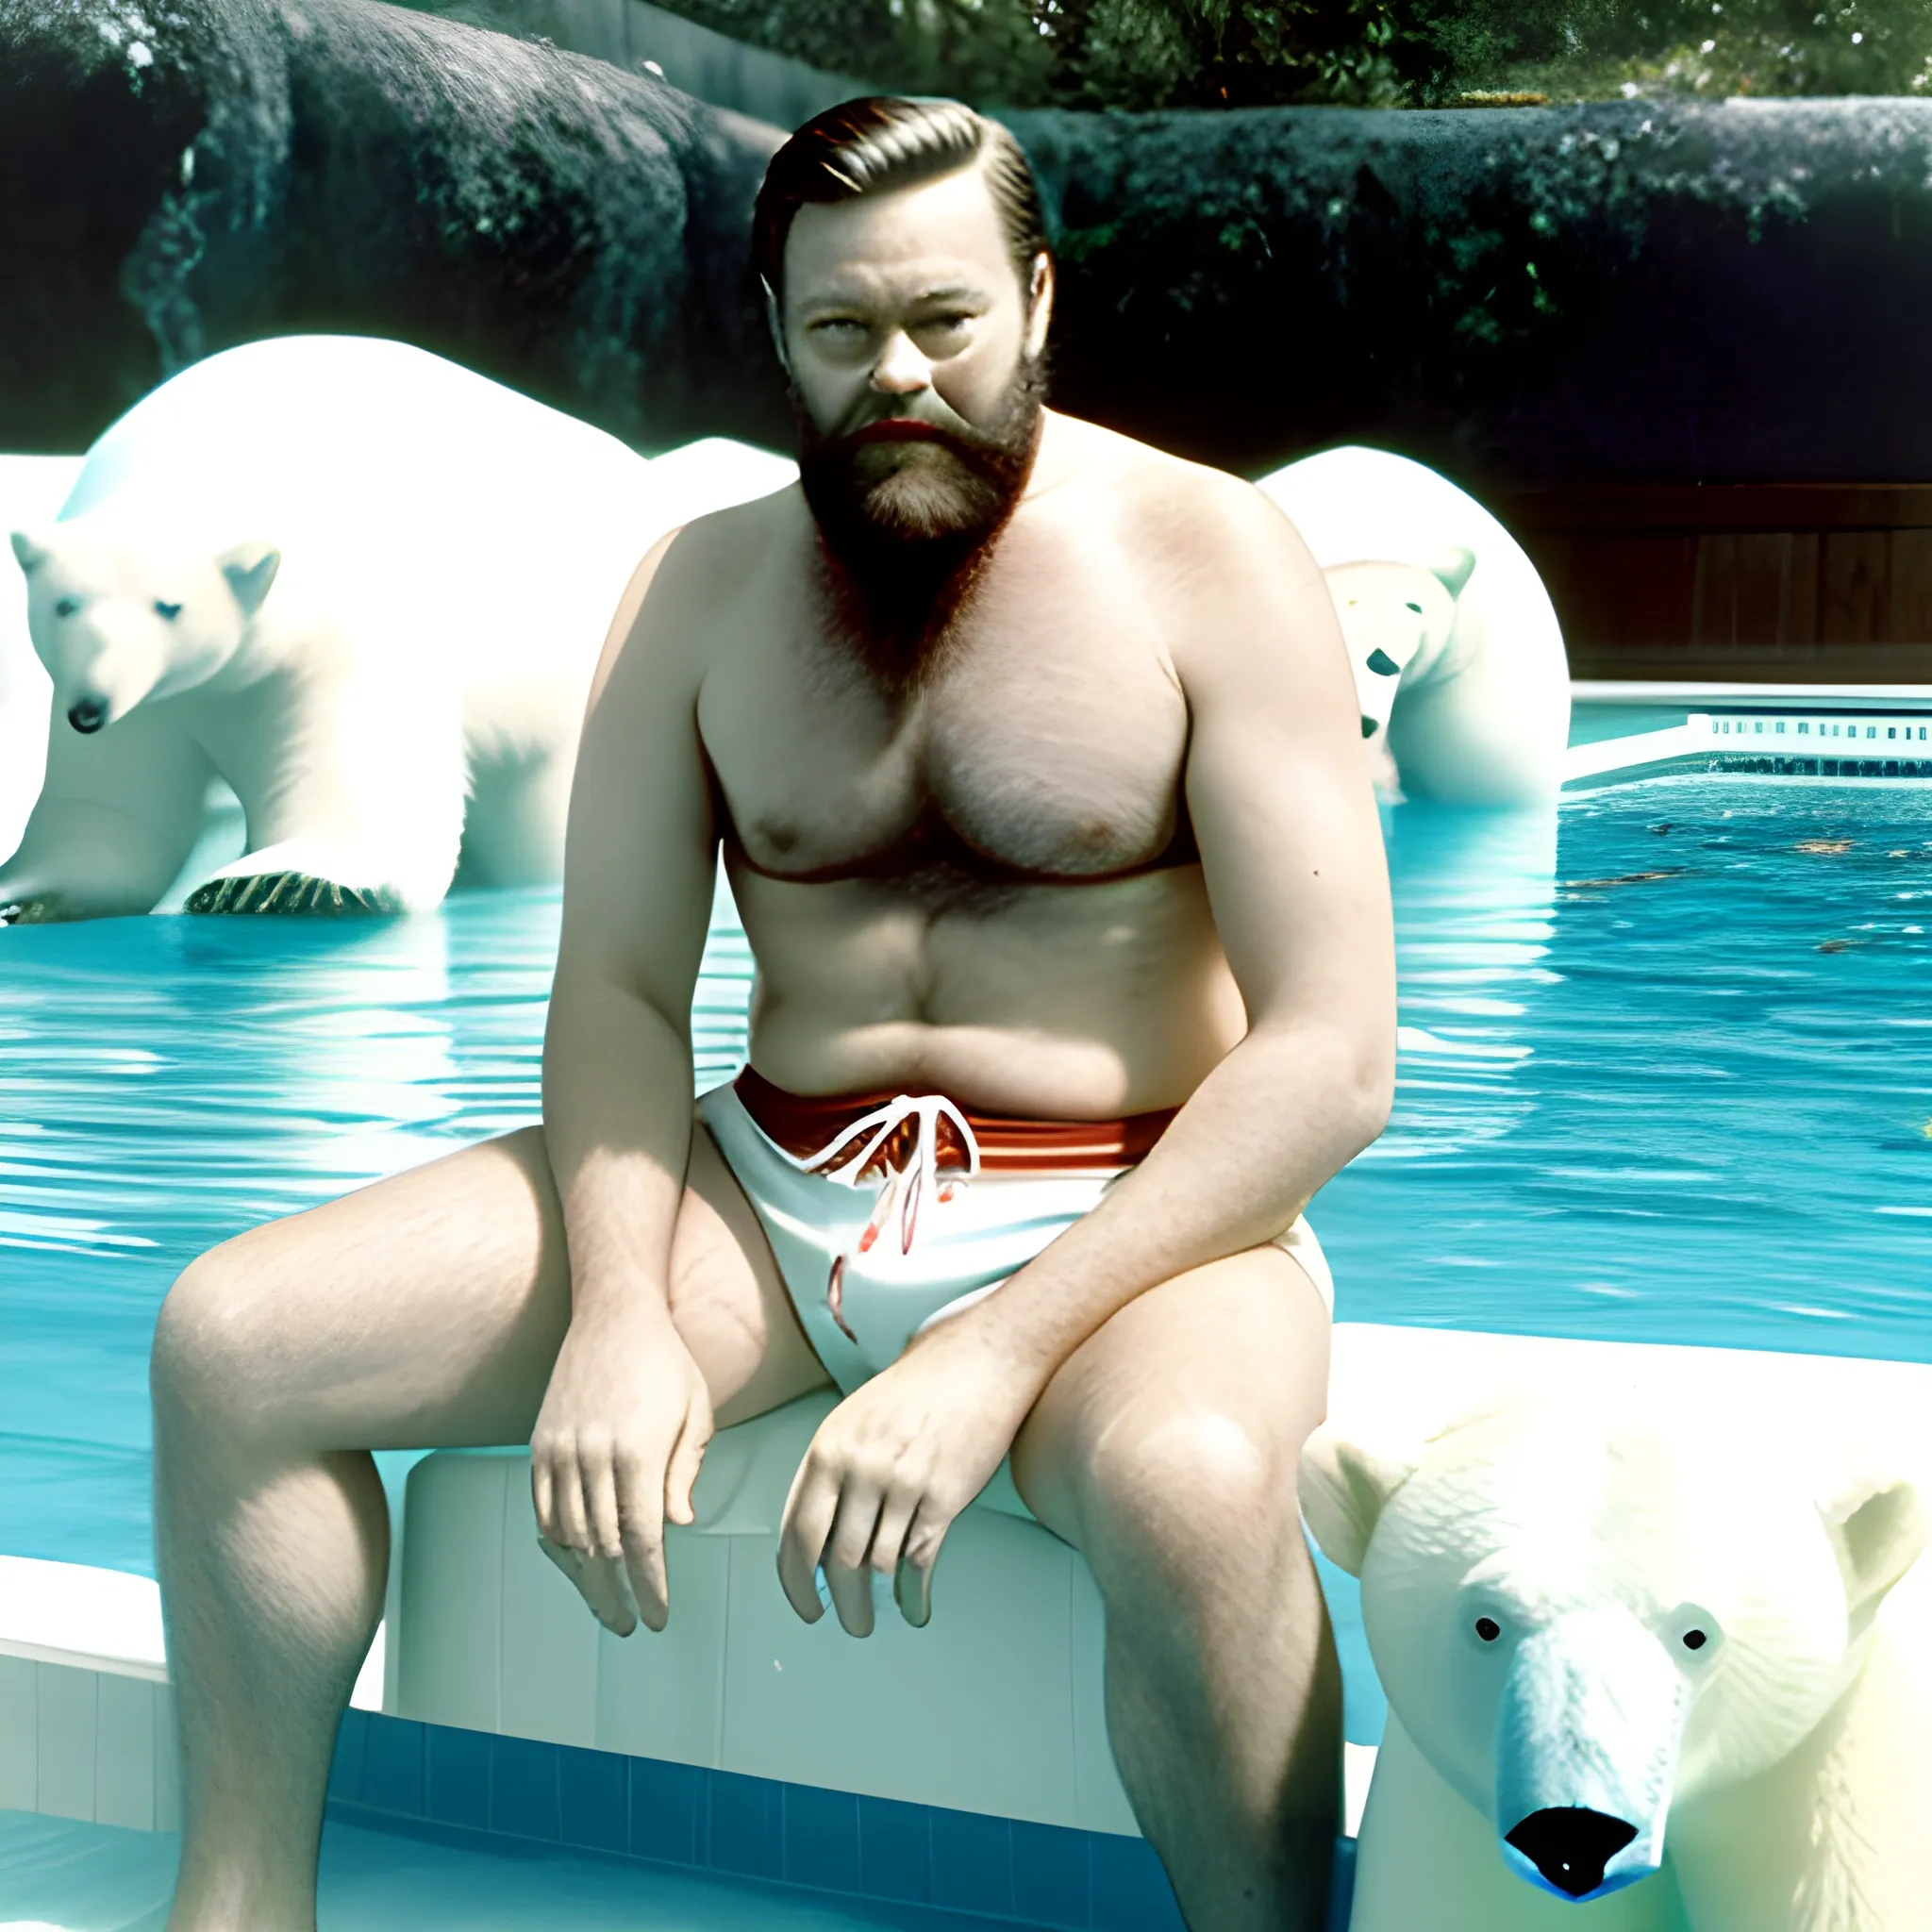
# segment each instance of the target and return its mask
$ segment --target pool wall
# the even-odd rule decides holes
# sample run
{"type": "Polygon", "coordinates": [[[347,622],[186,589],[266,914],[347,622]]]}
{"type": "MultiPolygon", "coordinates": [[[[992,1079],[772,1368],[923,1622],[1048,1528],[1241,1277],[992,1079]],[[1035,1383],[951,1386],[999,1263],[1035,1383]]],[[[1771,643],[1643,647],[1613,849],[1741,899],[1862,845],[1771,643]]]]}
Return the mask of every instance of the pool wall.
{"type": "MultiPolygon", "coordinates": [[[[1144,1840],[869,1797],[670,1762],[422,1723],[352,1707],[341,1727],[328,1790],[331,1818],[453,1836],[572,1849],[871,1900],[908,1903],[1071,1932],[1180,1932],[1181,1919],[1158,1857],[1144,1840]]],[[[0,1808],[151,1831],[178,1831],[180,1820],[172,1689],[120,1669],[0,1654],[0,1808]]]]}

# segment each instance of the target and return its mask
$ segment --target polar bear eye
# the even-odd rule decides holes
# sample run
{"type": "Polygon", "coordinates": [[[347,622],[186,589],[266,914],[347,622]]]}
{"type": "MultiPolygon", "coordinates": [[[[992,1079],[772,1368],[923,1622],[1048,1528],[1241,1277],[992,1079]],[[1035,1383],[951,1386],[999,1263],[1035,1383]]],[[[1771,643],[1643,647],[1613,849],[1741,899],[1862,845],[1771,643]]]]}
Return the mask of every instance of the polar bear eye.
{"type": "Polygon", "coordinates": [[[1670,1616],[1663,1634],[1670,1633],[1683,1652],[1700,1655],[1706,1660],[1722,1645],[1723,1633],[1719,1624],[1702,1604],[1687,1603],[1682,1605],[1670,1616]]]}
{"type": "Polygon", "coordinates": [[[1482,1616],[1475,1619],[1474,1629],[1479,1639],[1486,1643],[1494,1643],[1501,1636],[1501,1626],[1493,1618],[1482,1616]]]}
{"type": "Polygon", "coordinates": [[[1412,602],[1407,602],[1404,607],[1415,614],[1422,614],[1422,608],[1419,604],[1412,602]]]}
{"type": "Polygon", "coordinates": [[[172,603],[156,599],[153,607],[156,612],[164,620],[172,622],[177,618],[183,607],[179,602],[172,603]]]}
{"type": "Polygon", "coordinates": [[[56,617],[63,619],[71,617],[76,613],[80,608],[80,600],[72,596],[64,596],[58,600],[54,608],[56,617]]]}

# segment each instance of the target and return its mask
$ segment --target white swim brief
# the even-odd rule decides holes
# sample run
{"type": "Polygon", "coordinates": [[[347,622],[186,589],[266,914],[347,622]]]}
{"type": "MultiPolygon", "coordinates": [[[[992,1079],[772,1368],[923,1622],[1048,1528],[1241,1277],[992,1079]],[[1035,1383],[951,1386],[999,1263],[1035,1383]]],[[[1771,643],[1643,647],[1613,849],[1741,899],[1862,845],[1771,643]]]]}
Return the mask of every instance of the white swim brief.
{"type": "MultiPolygon", "coordinates": [[[[1053,1123],[969,1114],[940,1095],[794,1097],[747,1069],[735,1083],[709,1091],[698,1102],[701,1117],[758,1214],[806,1335],[841,1391],[848,1392],[895,1360],[916,1333],[991,1292],[1097,1204],[1112,1182],[1142,1158],[1172,1117],[1172,1110],[1101,1123],[1053,1123]]],[[[1311,1228],[1300,1218],[1274,1241],[1296,1262],[1333,1313],[1333,1278],[1311,1228]]]]}

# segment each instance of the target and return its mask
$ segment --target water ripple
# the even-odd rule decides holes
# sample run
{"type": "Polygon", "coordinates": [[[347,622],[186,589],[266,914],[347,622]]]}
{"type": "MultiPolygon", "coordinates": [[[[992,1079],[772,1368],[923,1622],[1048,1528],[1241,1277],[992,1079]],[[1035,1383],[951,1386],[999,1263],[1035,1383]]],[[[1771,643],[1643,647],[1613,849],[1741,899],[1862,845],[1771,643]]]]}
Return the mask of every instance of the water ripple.
{"type": "MultiPolygon", "coordinates": [[[[1396,1108],[1388,1132],[1314,1204],[1346,1318],[1932,1358],[1932,947],[1899,897],[1932,891],[1932,809],[1904,791],[1696,779],[1617,789],[1541,815],[1471,815],[1404,807],[1390,816],[1402,992],[1396,1108]],[[1799,852],[1800,841],[1848,840],[1843,850],[1799,852]]],[[[145,1354],[160,1296],[185,1261],[228,1234],[538,1117],[541,1042],[559,909],[551,891],[456,895],[436,915],[356,927],[165,917],[0,932],[0,1550],[147,1568],[145,1354]]],[[[728,1077],[741,1059],[750,965],[743,939],[721,899],[693,1008],[698,1086],[728,1077]]]]}

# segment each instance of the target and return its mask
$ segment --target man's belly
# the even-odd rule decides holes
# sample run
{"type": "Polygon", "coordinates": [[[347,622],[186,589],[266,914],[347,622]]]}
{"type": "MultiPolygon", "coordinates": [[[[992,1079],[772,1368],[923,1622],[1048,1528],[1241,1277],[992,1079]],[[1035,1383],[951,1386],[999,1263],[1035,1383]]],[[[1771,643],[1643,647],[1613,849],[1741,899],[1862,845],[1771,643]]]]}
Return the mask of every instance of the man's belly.
{"type": "Polygon", "coordinates": [[[982,886],[925,876],[799,885],[732,867],[731,881],[758,970],[750,1027],[753,1062],[767,1078],[799,1094],[928,1090],[987,1112],[1071,1120],[1107,1118],[1179,1105],[1245,1030],[1242,1007],[1218,941],[1199,865],[1185,865],[1091,885],[982,886]]]}

